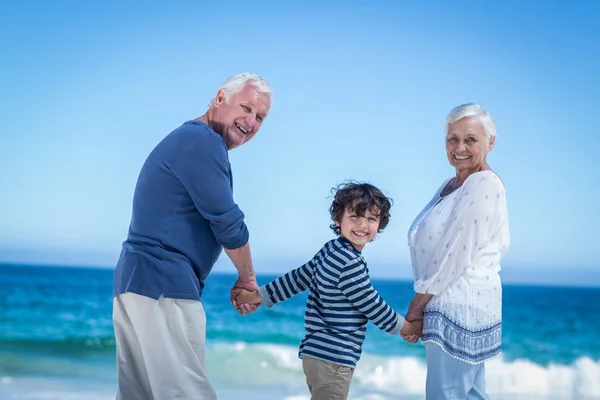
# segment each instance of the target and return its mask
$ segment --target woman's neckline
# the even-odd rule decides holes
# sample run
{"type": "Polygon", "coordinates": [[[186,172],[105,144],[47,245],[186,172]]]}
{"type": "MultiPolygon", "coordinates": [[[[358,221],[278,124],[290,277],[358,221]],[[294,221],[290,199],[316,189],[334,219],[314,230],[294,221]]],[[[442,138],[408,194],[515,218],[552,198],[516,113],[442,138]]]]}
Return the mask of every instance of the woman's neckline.
{"type": "Polygon", "coordinates": [[[457,177],[454,177],[450,178],[442,188],[440,191],[439,196],[440,198],[444,198],[455,192],[462,187],[463,187],[466,182],[473,176],[477,174],[483,173],[487,173],[488,172],[493,174],[496,175],[494,171],[490,169],[486,169],[486,170],[477,171],[469,175],[461,185],[444,194],[444,192],[448,186],[455,182],[456,178],[457,177]]]}

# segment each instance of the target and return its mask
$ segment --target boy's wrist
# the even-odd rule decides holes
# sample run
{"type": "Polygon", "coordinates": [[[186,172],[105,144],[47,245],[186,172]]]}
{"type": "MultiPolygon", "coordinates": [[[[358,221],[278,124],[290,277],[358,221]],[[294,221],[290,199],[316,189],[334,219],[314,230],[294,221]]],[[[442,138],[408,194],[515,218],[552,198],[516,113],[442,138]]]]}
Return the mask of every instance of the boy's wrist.
{"type": "Polygon", "coordinates": [[[256,291],[253,291],[253,296],[255,304],[256,303],[262,303],[262,298],[258,290],[254,290],[256,291]]]}
{"type": "Polygon", "coordinates": [[[257,292],[260,297],[261,301],[268,308],[272,307],[275,303],[270,299],[266,286],[260,286],[257,292]]]}

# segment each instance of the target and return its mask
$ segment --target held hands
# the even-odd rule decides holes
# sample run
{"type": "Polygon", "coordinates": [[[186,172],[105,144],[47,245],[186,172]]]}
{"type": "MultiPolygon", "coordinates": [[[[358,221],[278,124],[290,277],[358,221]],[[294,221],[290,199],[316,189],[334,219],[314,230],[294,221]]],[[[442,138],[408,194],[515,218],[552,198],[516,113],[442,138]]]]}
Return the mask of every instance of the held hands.
{"type": "Polygon", "coordinates": [[[234,301],[239,305],[241,304],[258,305],[263,301],[261,297],[257,290],[250,291],[245,289],[239,288],[235,288],[231,290],[236,293],[234,301]]]}
{"type": "Polygon", "coordinates": [[[410,343],[416,343],[422,334],[423,324],[423,319],[418,319],[420,320],[416,320],[410,321],[406,320],[400,332],[400,334],[404,340],[410,343]]]}
{"type": "Polygon", "coordinates": [[[258,287],[257,283],[255,279],[249,279],[245,280],[241,278],[237,278],[239,279],[234,283],[233,287],[230,291],[230,301],[232,305],[237,311],[239,315],[245,315],[250,314],[256,311],[260,306],[261,300],[255,303],[244,301],[244,296],[238,300],[238,296],[239,296],[241,292],[252,293],[251,291],[257,291],[258,287]]]}
{"type": "Polygon", "coordinates": [[[405,317],[405,323],[400,333],[404,340],[410,343],[416,343],[422,334],[424,313],[424,308],[425,306],[432,296],[426,295],[416,294],[414,299],[410,303],[408,312],[405,317]]]}

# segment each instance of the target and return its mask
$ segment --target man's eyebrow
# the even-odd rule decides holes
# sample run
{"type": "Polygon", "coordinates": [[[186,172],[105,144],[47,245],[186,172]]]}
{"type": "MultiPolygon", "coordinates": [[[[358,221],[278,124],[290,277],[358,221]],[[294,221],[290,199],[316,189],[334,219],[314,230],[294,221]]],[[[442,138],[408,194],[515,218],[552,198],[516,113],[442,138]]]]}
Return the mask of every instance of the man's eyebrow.
{"type": "MultiPolygon", "coordinates": [[[[468,136],[477,136],[477,132],[466,132],[465,135],[468,136]]],[[[448,132],[447,137],[450,136],[457,136],[457,134],[453,132],[448,132]]]]}
{"type": "Polygon", "coordinates": [[[258,107],[250,100],[244,100],[239,103],[242,104],[252,107],[253,109],[257,109],[258,107]]]}

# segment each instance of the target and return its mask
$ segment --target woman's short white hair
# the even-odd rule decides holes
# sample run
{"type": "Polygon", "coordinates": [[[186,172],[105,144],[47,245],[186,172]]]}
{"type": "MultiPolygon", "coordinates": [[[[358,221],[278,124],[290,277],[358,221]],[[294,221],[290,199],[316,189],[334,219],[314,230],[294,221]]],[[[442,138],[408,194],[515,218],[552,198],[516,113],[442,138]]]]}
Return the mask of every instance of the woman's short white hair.
{"type": "Polygon", "coordinates": [[[489,145],[491,139],[496,136],[496,126],[495,122],[489,113],[480,106],[480,105],[472,103],[467,103],[454,108],[447,114],[444,130],[447,136],[450,124],[451,124],[463,118],[470,117],[475,117],[482,125],[486,139],[489,145]]]}
{"type": "MultiPolygon", "coordinates": [[[[261,93],[266,93],[271,99],[273,94],[273,90],[266,80],[259,75],[247,72],[241,72],[230,77],[223,83],[219,89],[223,89],[225,92],[225,102],[228,102],[232,95],[242,90],[246,84],[251,84],[261,93]]],[[[209,107],[213,104],[215,99],[213,98],[209,103],[209,107]]]]}

